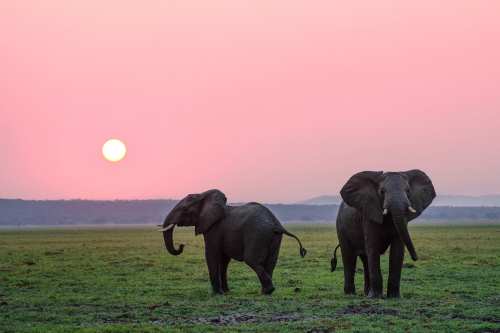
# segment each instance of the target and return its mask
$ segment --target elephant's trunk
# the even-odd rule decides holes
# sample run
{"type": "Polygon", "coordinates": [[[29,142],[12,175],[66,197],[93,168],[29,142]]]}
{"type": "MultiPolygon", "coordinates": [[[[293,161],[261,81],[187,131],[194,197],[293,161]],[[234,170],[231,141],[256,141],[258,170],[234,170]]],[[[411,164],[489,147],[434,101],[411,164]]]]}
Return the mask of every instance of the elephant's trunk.
{"type": "Polygon", "coordinates": [[[399,236],[405,245],[409,252],[411,257],[414,261],[418,260],[418,257],[416,252],[412,241],[408,231],[407,221],[406,217],[400,217],[393,217],[393,221],[396,229],[399,235],[399,236]]]}
{"type": "Polygon", "coordinates": [[[175,255],[179,255],[183,252],[184,244],[180,244],[179,249],[175,249],[173,242],[173,229],[176,227],[174,226],[165,231],[163,231],[163,236],[166,249],[170,254],[175,255]]]}

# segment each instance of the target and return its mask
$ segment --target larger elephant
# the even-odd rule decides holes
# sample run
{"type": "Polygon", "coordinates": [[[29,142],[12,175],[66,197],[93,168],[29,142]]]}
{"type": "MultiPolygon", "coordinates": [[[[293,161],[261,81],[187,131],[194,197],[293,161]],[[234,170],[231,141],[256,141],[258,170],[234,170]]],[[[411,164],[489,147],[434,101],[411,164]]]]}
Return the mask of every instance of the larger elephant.
{"type": "MultiPolygon", "coordinates": [[[[431,179],[422,171],[416,170],[401,172],[385,172],[366,171],[357,173],[349,179],[340,192],[343,200],[339,208],[336,224],[339,245],[341,249],[344,268],[344,293],[349,294],[355,294],[354,279],[357,257],[360,257],[364,268],[364,293],[370,297],[381,297],[383,293],[383,285],[380,264],[380,257],[390,246],[389,273],[387,292],[387,297],[400,297],[400,279],[403,262],[405,246],[413,260],[418,260],[416,251],[407,226],[408,222],[419,216],[431,203],[436,195],[431,179]]],[[[332,263],[332,272],[336,267],[336,247],[332,263]]]]}
{"type": "Polygon", "coordinates": [[[230,206],[226,204],[226,196],[221,191],[214,189],[198,194],[190,194],[179,202],[165,218],[162,229],[165,246],[169,253],[173,255],[178,255],[182,253],[184,245],[176,249],[173,243],[173,231],[175,226],[195,226],[195,235],[202,234],[205,242],[205,255],[212,287],[214,293],[221,294],[229,291],[227,280],[227,268],[231,259],[244,262],[254,270],[260,280],[262,293],[271,294],[275,289],[272,280],[273,273],[278,257],[281,242],[283,233],[298,240],[300,248],[300,254],[302,258],[306,253],[299,239],[294,235],[285,230],[278,220],[269,209],[258,203],[250,203],[239,206],[230,206]]]}

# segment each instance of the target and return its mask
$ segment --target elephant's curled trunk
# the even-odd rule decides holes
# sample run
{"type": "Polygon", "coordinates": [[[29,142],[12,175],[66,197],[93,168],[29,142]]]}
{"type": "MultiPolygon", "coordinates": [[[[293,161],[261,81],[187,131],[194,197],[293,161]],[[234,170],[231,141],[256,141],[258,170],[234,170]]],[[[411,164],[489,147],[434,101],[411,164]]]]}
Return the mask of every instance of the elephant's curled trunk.
{"type": "Polygon", "coordinates": [[[167,230],[163,232],[163,236],[166,249],[170,254],[175,255],[179,255],[183,252],[184,244],[180,244],[178,249],[175,248],[173,242],[173,229],[176,227],[172,227],[167,230]]]}
{"type": "Polygon", "coordinates": [[[405,217],[397,217],[395,218],[394,219],[394,224],[397,231],[402,241],[408,250],[413,261],[419,260],[416,252],[411,238],[408,231],[407,220],[405,217]]]}

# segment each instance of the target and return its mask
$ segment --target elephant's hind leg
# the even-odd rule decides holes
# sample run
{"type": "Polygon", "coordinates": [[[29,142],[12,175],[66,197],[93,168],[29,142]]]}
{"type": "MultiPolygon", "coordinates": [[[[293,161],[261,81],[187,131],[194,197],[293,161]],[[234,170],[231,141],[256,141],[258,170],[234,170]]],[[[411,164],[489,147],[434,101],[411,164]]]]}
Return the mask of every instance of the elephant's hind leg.
{"type": "Polygon", "coordinates": [[[278,259],[282,236],[281,234],[276,234],[273,238],[269,247],[269,251],[264,267],[265,270],[271,278],[272,279],[274,269],[276,265],[278,259]]]}
{"type": "Polygon", "coordinates": [[[273,285],[272,280],[268,273],[267,273],[262,265],[247,262],[247,263],[256,273],[258,277],[261,284],[261,292],[264,294],[271,294],[275,289],[273,285]]]}
{"type": "Polygon", "coordinates": [[[342,258],[344,269],[344,290],[345,294],[355,294],[355,284],[354,280],[356,267],[356,263],[357,257],[351,249],[347,246],[342,246],[343,242],[341,241],[342,258]]]}
{"type": "Polygon", "coordinates": [[[247,248],[245,252],[244,259],[245,263],[253,269],[257,275],[261,284],[261,290],[263,294],[271,294],[275,289],[272,282],[271,276],[267,272],[264,266],[265,264],[265,260],[267,257],[267,249],[253,249],[247,248]]]}

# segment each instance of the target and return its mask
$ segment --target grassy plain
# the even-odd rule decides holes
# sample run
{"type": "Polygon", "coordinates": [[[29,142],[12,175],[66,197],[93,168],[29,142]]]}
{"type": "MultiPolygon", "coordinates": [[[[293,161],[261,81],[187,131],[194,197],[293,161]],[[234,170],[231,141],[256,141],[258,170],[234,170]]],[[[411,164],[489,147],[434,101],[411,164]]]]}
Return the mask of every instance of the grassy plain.
{"type": "MultiPolygon", "coordinates": [[[[296,241],[285,236],[273,282],[277,289],[272,296],[261,296],[257,277],[245,264],[233,261],[229,267],[229,285],[232,291],[224,296],[211,296],[203,254],[203,238],[194,236],[193,230],[177,229],[175,233],[176,244],[186,243],[185,253],[177,257],[168,255],[164,250],[160,234],[151,229],[52,229],[0,231],[0,332],[217,332],[221,331],[264,332],[500,332],[500,226],[458,227],[412,226],[411,231],[420,259],[417,263],[406,257],[402,277],[402,298],[398,300],[370,300],[362,296],[362,269],[356,276],[358,296],[344,296],[341,260],[336,272],[329,272],[329,261],[337,240],[333,225],[287,226],[301,238],[309,254],[303,259],[299,258],[296,241]]],[[[387,279],[388,259],[386,254],[382,260],[384,279],[387,279]]]]}

